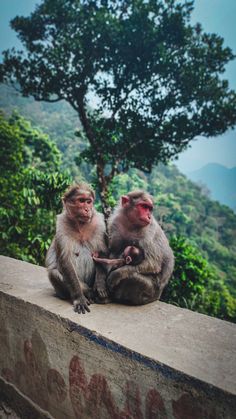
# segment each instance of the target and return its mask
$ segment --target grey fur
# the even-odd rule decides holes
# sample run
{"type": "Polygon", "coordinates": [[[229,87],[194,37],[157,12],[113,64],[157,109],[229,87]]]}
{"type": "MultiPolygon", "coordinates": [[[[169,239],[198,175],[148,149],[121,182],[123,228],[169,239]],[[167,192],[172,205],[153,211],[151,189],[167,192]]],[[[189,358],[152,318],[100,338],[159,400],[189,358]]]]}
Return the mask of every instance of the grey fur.
{"type": "Polygon", "coordinates": [[[66,208],[57,218],[56,233],[46,256],[46,264],[49,279],[55,290],[57,295],[61,298],[70,298],[74,305],[75,310],[79,312],[84,312],[84,309],[89,310],[87,306],[93,297],[95,291],[101,296],[107,296],[105,282],[105,272],[99,266],[97,270],[92,255],[95,251],[103,254],[107,254],[107,247],[105,241],[106,230],[103,215],[97,212],[93,208],[93,214],[90,222],[82,225],[78,224],[69,217],[66,208]]]}

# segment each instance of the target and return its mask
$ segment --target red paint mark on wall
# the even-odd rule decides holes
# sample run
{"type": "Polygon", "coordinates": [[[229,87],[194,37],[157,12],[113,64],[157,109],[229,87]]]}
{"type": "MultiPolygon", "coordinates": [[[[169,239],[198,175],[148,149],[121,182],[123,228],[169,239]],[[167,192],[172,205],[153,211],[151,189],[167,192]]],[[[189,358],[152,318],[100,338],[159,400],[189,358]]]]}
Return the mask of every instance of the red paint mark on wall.
{"type": "Polygon", "coordinates": [[[2,371],[2,376],[5,380],[9,382],[14,383],[14,373],[11,369],[7,368],[3,368],[2,371]]]}
{"type": "MultiPolygon", "coordinates": [[[[123,390],[125,401],[123,409],[116,401],[105,376],[101,374],[92,374],[90,380],[87,376],[83,364],[78,356],[73,356],[69,364],[69,380],[68,385],[58,370],[52,369],[49,363],[44,343],[40,341],[41,337],[36,337],[33,345],[31,340],[25,340],[23,348],[23,356],[24,361],[20,360],[16,362],[14,368],[2,368],[1,374],[8,382],[16,384],[25,394],[42,407],[50,411],[50,404],[55,411],[57,405],[64,402],[69,394],[74,414],[77,419],[85,417],[98,418],[104,417],[114,419],[167,419],[166,407],[160,393],[154,388],[150,388],[146,395],[141,393],[140,388],[136,382],[128,380],[124,381],[123,390]]],[[[210,409],[203,404],[197,397],[193,397],[190,393],[185,393],[177,400],[172,400],[172,404],[173,418],[178,419],[215,419],[216,415],[214,408],[210,409]]]]}
{"type": "Polygon", "coordinates": [[[67,394],[66,384],[63,378],[59,372],[57,370],[53,369],[49,369],[47,373],[47,387],[50,395],[53,400],[58,403],[62,403],[66,398],[67,394]]]}
{"type": "Polygon", "coordinates": [[[210,410],[210,411],[206,409],[202,403],[201,403],[195,398],[188,393],[185,393],[181,395],[181,397],[176,401],[172,401],[173,410],[173,414],[175,419],[215,419],[216,417],[215,409],[210,410]]]}
{"type": "Polygon", "coordinates": [[[45,371],[42,370],[41,364],[35,355],[32,343],[30,340],[25,340],[23,348],[24,361],[21,360],[16,362],[13,369],[5,368],[2,369],[2,376],[8,381],[15,384],[25,394],[40,406],[45,409],[48,409],[51,399],[59,403],[65,400],[67,394],[66,385],[62,376],[58,371],[50,369],[46,359],[45,371]],[[43,372],[48,370],[47,374],[43,372]]]}
{"type": "Polygon", "coordinates": [[[145,413],[144,415],[139,385],[132,381],[126,381],[124,388],[124,393],[126,399],[124,409],[120,410],[116,404],[108,385],[105,377],[100,374],[93,374],[89,383],[81,362],[78,356],[74,356],[70,362],[69,371],[69,393],[76,419],[77,418],[90,417],[94,417],[98,418],[103,417],[104,408],[108,417],[115,419],[159,419],[166,419],[166,413],[163,400],[159,392],[155,389],[151,389],[148,391],[145,403],[145,413]]]}
{"type": "Polygon", "coordinates": [[[143,419],[142,407],[142,403],[140,394],[140,390],[138,386],[135,382],[131,381],[127,381],[126,384],[125,393],[126,399],[125,408],[124,410],[121,414],[121,418],[124,419],[134,418],[137,419],[143,419]]]}
{"type": "Polygon", "coordinates": [[[119,417],[118,411],[105,377],[100,374],[93,374],[89,383],[86,377],[85,372],[78,356],[74,356],[71,360],[69,368],[69,387],[70,385],[69,393],[73,408],[76,418],[82,418],[85,411],[87,416],[91,412],[92,417],[100,417],[101,408],[105,407],[107,412],[111,418],[118,419],[119,417]]]}
{"type": "Polygon", "coordinates": [[[149,419],[157,419],[161,418],[163,419],[167,418],[167,416],[163,400],[159,392],[155,389],[150,389],[148,392],[146,399],[146,418],[149,419]]]}

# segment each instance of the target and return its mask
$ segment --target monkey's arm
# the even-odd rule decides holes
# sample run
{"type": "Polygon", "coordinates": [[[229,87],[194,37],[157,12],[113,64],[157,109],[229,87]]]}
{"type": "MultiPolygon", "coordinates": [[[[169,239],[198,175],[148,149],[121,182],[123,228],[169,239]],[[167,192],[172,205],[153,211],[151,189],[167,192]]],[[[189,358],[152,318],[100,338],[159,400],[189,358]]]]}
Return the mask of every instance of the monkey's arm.
{"type": "Polygon", "coordinates": [[[150,261],[144,261],[139,264],[134,266],[129,264],[121,267],[117,268],[119,270],[127,273],[127,275],[129,275],[133,273],[138,273],[144,275],[155,275],[159,273],[160,273],[162,268],[157,264],[150,264],[150,261]]]}
{"type": "Polygon", "coordinates": [[[76,312],[85,314],[85,309],[87,312],[91,312],[90,311],[89,307],[90,303],[89,299],[86,298],[84,294],[86,290],[76,273],[73,257],[69,258],[68,258],[66,263],[64,266],[64,275],[65,275],[67,279],[67,283],[70,293],[73,304],[74,310],[76,312]]]}
{"type": "Polygon", "coordinates": [[[71,239],[64,237],[63,236],[63,242],[67,241],[60,247],[60,243],[62,240],[58,241],[56,239],[56,246],[58,253],[58,260],[65,283],[68,290],[74,307],[74,311],[85,314],[85,310],[86,311],[90,312],[89,306],[90,304],[89,300],[84,296],[85,288],[82,282],[78,276],[76,269],[75,259],[74,244],[71,239]]]}
{"type": "Polygon", "coordinates": [[[140,263],[140,264],[136,266],[136,272],[140,273],[141,274],[148,274],[146,275],[156,274],[160,273],[162,268],[162,264],[159,260],[151,259],[145,259],[145,260],[140,263]]]}
{"type": "Polygon", "coordinates": [[[108,264],[109,259],[103,256],[106,256],[108,252],[106,249],[106,252],[95,252],[92,256],[95,263],[96,270],[94,286],[93,285],[93,290],[95,293],[94,297],[96,302],[101,303],[105,303],[110,302],[107,289],[106,280],[108,270],[109,262],[108,264]]]}
{"type": "Polygon", "coordinates": [[[106,258],[102,258],[93,256],[94,261],[100,263],[104,265],[109,265],[115,267],[119,267],[124,265],[125,263],[125,262],[124,258],[112,259],[106,258]]]}

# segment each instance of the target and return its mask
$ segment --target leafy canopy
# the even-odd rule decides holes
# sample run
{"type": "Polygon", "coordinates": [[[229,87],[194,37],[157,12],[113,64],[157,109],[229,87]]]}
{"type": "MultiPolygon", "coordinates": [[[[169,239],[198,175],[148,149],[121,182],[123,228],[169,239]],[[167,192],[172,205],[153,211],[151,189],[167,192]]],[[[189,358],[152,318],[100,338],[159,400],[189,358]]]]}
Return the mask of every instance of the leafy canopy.
{"type": "MultiPolygon", "coordinates": [[[[15,51],[5,52],[5,60],[2,66],[3,77],[18,82],[24,95],[31,95],[40,100],[54,100],[67,99],[79,113],[92,145],[106,154],[109,162],[118,157],[124,164],[132,162],[148,170],[154,160],[168,158],[181,150],[191,138],[197,135],[216,135],[235,123],[235,93],[229,91],[227,82],[220,79],[219,75],[224,69],[224,65],[234,56],[229,48],[223,48],[223,39],[216,35],[204,34],[199,25],[191,27],[189,23],[190,14],[192,10],[192,2],[160,1],[107,1],[45,0],[28,18],[16,17],[11,24],[18,34],[25,48],[24,53],[15,51]],[[98,97],[97,112],[94,116],[89,115],[86,107],[91,91],[98,97]]],[[[94,150],[90,150],[89,158],[95,158],[94,150]]]]}
{"type": "Polygon", "coordinates": [[[83,158],[96,165],[98,182],[101,197],[105,199],[108,192],[108,186],[115,174],[134,166],[150,172],[153,164],[161,161],[165,162],[188,146],[189,141],[199,135],[212,136],[223,133],[228,127],[233,127],[236,121],[236,93],[229,89],[228,82],[221,77],[225,66],[233,57],[232,51],[223,45],[223,39],[218,35],[204,33],[200,25],[191,26],[190,17],[193,7],[193,1],[157,0],[43,0],[29,17],[17,17],[10,23],[23,43],[24,50],[20,52],[13,50],[4,52],[4,60],[0,68],[0,80],[16,83],[24,96],[32,95],[36,100],[57,101],[65,99],[78,113],[88,145],[82,154],[83,158]]]}

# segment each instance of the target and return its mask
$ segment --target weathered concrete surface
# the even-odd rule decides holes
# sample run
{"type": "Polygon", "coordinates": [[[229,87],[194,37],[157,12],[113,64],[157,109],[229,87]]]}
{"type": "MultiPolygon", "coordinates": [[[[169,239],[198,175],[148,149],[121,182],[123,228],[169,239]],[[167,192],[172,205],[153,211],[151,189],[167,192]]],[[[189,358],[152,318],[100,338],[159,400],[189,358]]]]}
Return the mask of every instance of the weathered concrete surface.
{"type": "Polygon", "coordinates": [[[49,412],[54,418],[127,418],[131,419],[154,418],[197,419],[235,418],[236,404],[236,325],[159,302],[140,307],[121,306],[116,304],[102,305],[92,305],[90,314],[82,315],[75,314],[70,303],[56,299],[48,281],[45,269],[6,257],[0,257],[0,353],[0,370],[2,390],[6,396],[7,387],[25,396],[45,412],[49,412]]]}

